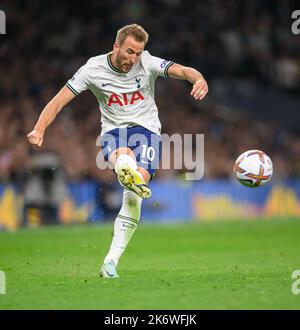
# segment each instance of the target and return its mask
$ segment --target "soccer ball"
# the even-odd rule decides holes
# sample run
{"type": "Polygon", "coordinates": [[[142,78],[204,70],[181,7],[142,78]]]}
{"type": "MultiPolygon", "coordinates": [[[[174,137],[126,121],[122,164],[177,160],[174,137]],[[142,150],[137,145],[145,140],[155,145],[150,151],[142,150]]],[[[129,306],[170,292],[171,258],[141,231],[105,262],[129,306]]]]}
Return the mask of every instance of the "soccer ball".
{"type": "Polygon", "coordinates": [[[270,157],[266,155],[263,151],[257,150],[249,150],[240,155],[237,159],[234,166],[234,174],[237,180],[242,184],[249,187],[253,188],[265,185],[271,179],[273,172],[273,165],[270,157]]]}

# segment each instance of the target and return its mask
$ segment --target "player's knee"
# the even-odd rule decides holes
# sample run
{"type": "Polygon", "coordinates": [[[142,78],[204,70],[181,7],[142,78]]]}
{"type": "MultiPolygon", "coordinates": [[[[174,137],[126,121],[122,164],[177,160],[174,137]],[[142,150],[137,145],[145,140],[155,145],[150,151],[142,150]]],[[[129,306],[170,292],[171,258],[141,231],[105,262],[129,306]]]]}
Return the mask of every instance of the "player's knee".
{"type": "Polygon", "coordinates": [[[116,163],[115,164],[115,169],[118,174],[119,169],[122,168],[123,165],[126,164],[135,170],[137,169],[137,165],[135,160],[130,156],[126,154],[121,154],[117,159],[116,163]]]}
{"type": "Polygon", "coordinates": [[[135,159],[135,155],[133,151],[129,148],[125,147],[121,147],[117,149],[116,149],[114,153],[115,153],[116,158],[117,158],[122,155],[127,155],[133,158],[134,159],[135,159]]]}

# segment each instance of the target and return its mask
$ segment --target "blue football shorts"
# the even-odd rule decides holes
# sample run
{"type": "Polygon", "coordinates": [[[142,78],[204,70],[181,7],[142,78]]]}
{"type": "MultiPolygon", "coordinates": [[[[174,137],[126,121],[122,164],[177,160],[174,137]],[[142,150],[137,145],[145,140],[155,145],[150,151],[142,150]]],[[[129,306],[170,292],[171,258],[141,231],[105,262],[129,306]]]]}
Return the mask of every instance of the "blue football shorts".
{"type": "Polygon", "coordinates": [[[101,138],[101,146],[104,157],[107,161],[112,153],[117,149],[121,147],[125,147],[130,148],[134,153],[137,161],[137,165],[147,170],[150,174],[152,178],[159,167],[159,163],[161,154],[162,143],[161,142],[161,136],[141,126],[132,126],[134,127],[121,128],[117,128],[109,131],[103,134],[101,138]]]}

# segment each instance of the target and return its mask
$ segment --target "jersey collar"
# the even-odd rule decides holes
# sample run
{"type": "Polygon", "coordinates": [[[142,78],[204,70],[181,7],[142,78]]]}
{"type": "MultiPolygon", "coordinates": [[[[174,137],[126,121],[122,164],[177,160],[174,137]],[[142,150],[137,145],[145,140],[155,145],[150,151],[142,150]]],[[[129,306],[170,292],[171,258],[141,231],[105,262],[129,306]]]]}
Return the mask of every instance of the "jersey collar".
{"type": "Polygon", "coordinates": [[[111,59],[112,52],[111,54],[111,52],[107,54],[107,61],[110,68],[112,70],[115,72],[123,74],[125,74],[125,73],[118,69],[114,66],[113,65],[111,59]]]}

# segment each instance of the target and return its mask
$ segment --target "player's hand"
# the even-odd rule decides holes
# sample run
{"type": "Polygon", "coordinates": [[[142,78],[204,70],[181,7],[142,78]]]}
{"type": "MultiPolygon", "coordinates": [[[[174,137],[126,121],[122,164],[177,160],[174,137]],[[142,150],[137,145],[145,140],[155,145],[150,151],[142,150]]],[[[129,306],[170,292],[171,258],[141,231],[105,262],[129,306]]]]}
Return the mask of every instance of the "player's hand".
{"type": "Polygon", "coordinates": [[[204,78],[200,78],[194,83],[193,88],[191,92],[191,95],[197,100],[201,100],[205,97],[208,92],[208,86],[206,81],[204,78]]]}
{"type": "Polygon", "coordinates": [[[27,135],[27,138],[30,144],[35,145],[33,146],[41,147],[41,146],[43,142],[43,135],[45,134],[35,129],[27,135]]]}

